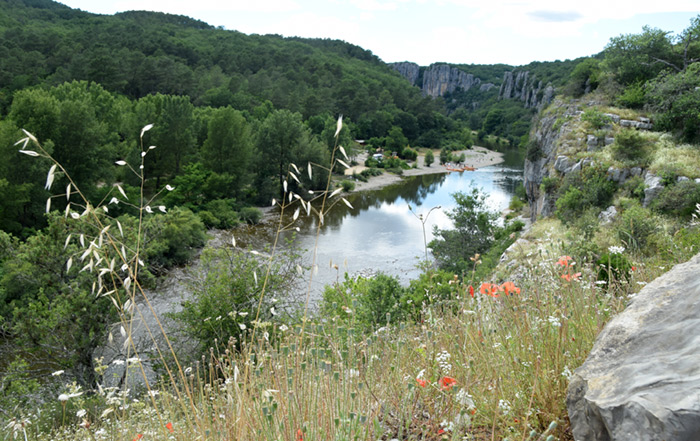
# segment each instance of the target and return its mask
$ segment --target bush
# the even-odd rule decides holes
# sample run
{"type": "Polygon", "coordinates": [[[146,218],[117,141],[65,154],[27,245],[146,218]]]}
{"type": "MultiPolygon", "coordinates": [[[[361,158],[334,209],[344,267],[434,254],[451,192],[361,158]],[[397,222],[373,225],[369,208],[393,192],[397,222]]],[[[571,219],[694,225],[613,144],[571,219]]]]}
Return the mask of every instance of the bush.
{"type": "Polygon", "coordinates": [[[632,266],[628,259],[623,254],[617,253],[606,253],[596,261],[596,266],[598,269],[597,280],[610,283],[611,282],[629,279],[630,271],[632,270],[632,266]]]}
{"type": "Polygon", "coordinates": [[[621,215],[618,221],[616,230],[619,238],[626,246],[629,250],[642,251],[650,255],[653,251],[648,245],[652,243],[650,240],[657,229],[657,221],[648,210],[640,206],[638,202],[634,201],[621,215]]]}
{"type": "MultiPolygon", "coordinates": [[[[265,274],[265,263],[260,261],[252,253],[228,248],[206,248],[203,252],[194,279],[190,284],[192,291],[192,298],[182,302],[182,311],[168,315],[183,324],[183,332],[197,341],[202,351],[217,347],[223,354],[231,337],[238,343],[242,342],[246,329],[252,328],[262,291],[263,284],[258,282],[255,275],[265,274]]],[[[287,311],[286,306],[294,304],[294,299],[289,296],[298,281],[295,267],[299,260],[299,255],[292,249],[272,264],[269,277],[266,284],[264,299],[258,320],[262,322],[274,321],[287,311]]]]}
{"type": "Polygon", "coordinates": [[[424,162],[425,160],[425,165],[429,168],[431,164],[434,163],[434,154],[432,150],[428,150],[425,155],[424,162]]]}
{"type": "Polygon", "coordinates": [[[416,160],[418,155],[417,151],[409,147],[407,147],[403,149],[402,153],[402,157],[407,160],[415,161],[416,160]]]}
{"type": "Polygon", "coordinates": [[[344,320],[350,321],[354,319],[358,325],[365,329],[372,329],[386,324],[388,313],[393,321],[400,321],[403,317],[403,312],[400,308],[400,301],[404,294],[404,289],[400,284],[397,277],[387,275],[380,272],[372,278],[358,277],[352,280],[346,273],[344,282],[331,286],[326,286],[321,304],[321,312],[325,317],[337,316],[344,320]]]}
{"type": "Polygon", "coordinates": [[[576,220],[583,212],[592,207],[604,208],[608,206],[616,189],[615,183],[607,179],[606,173],[602,167],[587,167],[580,172],[568,174],[564,180],[559,192],[560,196],[556,202],[557,211],[557,215],[563,222],[568,223],[576,220]]]}
{"type": "Polygon", "coordinates": [[[348,192],[353,191],[355,188],[355,183],[349,180],[342,180],[340,183],[341,188],[342,186],[343,191],[348,192]]]}
{"type": "Polygon", "coordinates": [[[202,247],[206,242],[205,227],[201,220],[188,209],[174,208],[166,214],[147,217],[144,223],[144,235],[147,239],[145,250],[146,257],[151,267],[155,270],[185,263],[191,259],[198,248],[202,247]]]}
{"type": "Polygon", "coordinates": [[[204,205],[204,209],[212,214],[218,221],[216,226],[217,228],[228,229],[234,227],[240,223],[239,215],[235,210],[235,200],[231,199],[219,199],[208,202],[204,205]]]}
{"type": "Polygon", "coordinates": [[[646,139],[635,129],[622,129],[615,137],[615,141],[610,147],[614,157],[619,160],[633,162],[638,164],[643,162],[647,159],[648,155],[647,147],[648,143],[646,139]]]}
{"type": "Polygon", "coordinates": [[[260,222],[262,218],[262,212],[259,208],[255,207],[245,207],[239,210],[239,215],[242,220],[249,224],[254,225],[260,222]]]}
{"type": "Polygon", "coordinates": [[[561,181],[559,178],[553,177],[543,177],[540,187],[544,193],[554,193],[560,185],[561,181]]]}
{"type": "Polygon", "coordinates": [[[587,123],[594,129],[600,129],[605,126],[611,124],[611,119],[610,117],[595,109],[589,107],[581,116],[581,120],[587,123]]]}
{"type": "Polygon", "coordinates": [[[690,217],[695,211],[696,204],[700,203],[700,185],[691,180],[680,182],[667,186],[655,200],[651,203],[651,208],[662,213],[668,214],[681,217],[690,217]]]}

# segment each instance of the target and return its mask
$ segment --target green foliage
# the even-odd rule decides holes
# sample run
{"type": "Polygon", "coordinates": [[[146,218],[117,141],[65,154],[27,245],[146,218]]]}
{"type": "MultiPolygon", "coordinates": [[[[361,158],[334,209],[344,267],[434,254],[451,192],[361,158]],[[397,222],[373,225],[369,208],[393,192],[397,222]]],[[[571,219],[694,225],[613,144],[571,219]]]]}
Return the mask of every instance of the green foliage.
{"type": "Polygon", "coordinates": [[[397,277],[387,275],[381,272],[370,278],[359,277],[352,279],[346,274],[343,282],[334,286],[327,286],[324,291],[320,309],[322,314],[327,317],[338,316],[343,320],[352,321],[364,329],[369,330],[385,325],[388,319],[393,322],[401,321],[404,315],[401,305],[401,300],[404,295],[405,290],[400,284],[397,277]]]}
{"type": "Polygon", "coordinates": [[[603,127],[612,123],[612,120],[601,112],[594,108],[587,108],[581,116],[581,120],[585,122],[590,125],[593,129],[600,129],[603,127]]]}
{"type": "Polygon", "coordinates": [[[92,292],[93,274],[75,267],[69,269],[66,263],[71,255],[77,260],[82,251],[76,243],[77,239],[65,245],[68,231],[75,232],[82,220],[67,219],[60,215],[52,215],[46,228],[12,250],[3,264],[0,282],[0,315],[5,319],[7,327],[24,349],[30,352],[39,350],[61,368],[73,373],[82,384],[92,386],[96,383],[93,367],[93,350],[105,341],[109,324],[116,320],[116,311],[109,297],[97,296],[92,292]]]}
{"type": "Polygon", "coordinates": [[[613,154],[616,159],[637,165],[643,165],[648,157],[649,153],[648,149],[649,143],[636,129],[622,129],[615,137],[615,141],[610,147],[613,154]]]}
{"type": "Polygon", "coordinates": [[[430,167],[434,162],[434,154],[432,150],[430,148],[425,154],[424,158],[424,162],[427,167],[430,167]]]}
{"type": "Polygon", "coordinates": [[[626,245],[627,249],[635,251],[639,251],[647,254],[651,254],[655,252],[654,241],[654,235],[659,227],[659,220],[651,214],[649,210],[640,206],[638,202],[634,201],[622,212],[616,224],[615,229],[619,239],[626,245]]]}
{"type": "Polygon", "coordinates": [[[682,140],[695,143],[700,141],[700,113],[698,109],[700,105],[700,63],[694,63],[682,72],[661,76],[648,84],[647,101],[652,109],[656,114],[655,122],[658,128],[673,132],[682,140]]]}
{"type": "Polygon", "coordinates": [[[675,216],[688,218],[695,212],[696,204],[700,203],[700,184],[694,182],[689,180],[679,182],[672,185],[667,185],[658,197],[654,199],[651,205],[652,209],[665,214],[669,214],[675,216]]]}
{"type": "Polygon", "coordinates": [[[239,215],[242,221],[252,225],[258,224],[261,220],[263,215],[262,211],[256,207],[244,207],[239,210],[239,215]]]}
{"type": "Polygon", "coordinates": [[[406,160],[416,161],[418,155],[417,151],[409,147],[405,147],[407,148],[404,148],[401,154],[402,158],[406,160]]]}
{"type": "Polygon", "coordinates": [[[575,66],[569,77],[569,81],[566,88],[567,92],[574,97],[579,97],[587,91],[595,90],[598,86],[600,78],[600,61],[595,58],[585,58],[575,66]]]}
{"type": "Polygon", "coordinates": [[[440,152],[439,161],[440,159],[440,164],[443,165],[449,162],[453,162],[453,156],[451,152],[449,152],[446,148],[442,148],[440,152]]]}
{"type": "Polygon", "coordinates": [[[530,140],[527,145],[526,158],[531,162],[535,162],[543,157],[543,151],[541,145],[535,140],[530,140]]]}
{"type": "Polygon", "coordinates": [[[623,85],[628,85],[653,78],[669,66],[656,60],[674,61],[672,42],[668,32],[645,26],[641,34],[631,34],[618,36],[611,39],[604,51],[605,57],[604,63],[605,69],[611,72],[616,80],[623,85]]]}
{"type": "Polygon", "coordinates": [[[541,190],[545,193],[551,194],[555,192],[559,187],[561,183],[560,179],[556,177],[551,177],[545,176],[547,177],[543,177],[540,186],[541,190]]]}
{"type": "Polygon", "coordinates": [[[643,107],[647,100],[645,83],[640,82],[629,84],[616,99],[617,104],[621,106],[635,109],[639,109],[643,107]]]}
{"type": "Polygon", "coordinates": [[[454,224],[454,228],[449,230],[435,229],[434,238],[429,244],[438,265],[442,269],[458,274],[468,271],[470,267],[469,258],[476,254],[485,252],[492,244],[495,225],[496,213],[487,210],[485,195],[475,188],[469,193],[458,192],[452,195],[456,203],[456,208],[447,214],[454,224]]]}
{"type": "Polygon", "coordinates": [[[340,185],[343,189],[344,192],[348,192],[353,191],[355,187],[355,183],[353,181],[347,180],[341,180],[340,185]]]}
{"type": "Polygon", "coordinates": [[[619,253],[604,253],[596,262],[596,266],[598,269],[597,280],[609,283],[625,280],[628,280],[632,269],[632,265],[624,255],[619,253]]]}
{"type": "MultiPolygon", "coordinates": [[[[299,262],[299,256],[293,248],[277,257],[270,270],[265,287],[265,293],[260,304],[264,280],[266,276],[266,262],[249,252],[227,248],[205,248],[202,253],[199,266],[194,279],[191,283],[192,298],[184,301],[180,311],[169,315],[182,324],[184,334],[198,341],[202,353],[213,347],[223,353],[232,337],[237,346],[242,342],[247,332],[254,327],[254,322],[269,323],[283,316],[289,317],[292,312],[290,306],[293,299],[288,295],[297,284],[296,266],[299,262]],[[262,306],[258,315],[258,305],[262,306]]],[[[261,333],[266,332],[266,325],[262,325],[261,333]]]]}
{"type": "Polygon", "coordinates": [[[151,267],[156,271],[185,263],[191,259],[198,248],[202,247],[207,239],[204,226],[199,218],[190,210],[176,207],[165,214],[154,215],[146,218],[144,223],[145,257],[151,267]]]}
{"type": "Polygon", "coordinates": [[[583,169],[582,171],[568,174],[564,179],[559,190],[559,197],[556,202],[556,215],[564,222],[569,223],[576,220],[582,213],[591,207],[604,208],[608,206],[616,189],[615,183],[607,179],[605,170],[601,167],[590,166],[583,169]]]}

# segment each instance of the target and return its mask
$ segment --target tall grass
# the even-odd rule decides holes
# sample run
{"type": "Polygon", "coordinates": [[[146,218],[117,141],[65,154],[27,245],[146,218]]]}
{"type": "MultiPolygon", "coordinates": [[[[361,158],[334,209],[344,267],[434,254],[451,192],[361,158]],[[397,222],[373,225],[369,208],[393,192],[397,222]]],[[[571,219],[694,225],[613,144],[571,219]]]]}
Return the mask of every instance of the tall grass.
{"type": "MultiPolygon", "coordinates": [[[[617,284],[596,285],[594,269],[579,268],[553,250],[522,261],[519,281],[506,292],[455,278],[450,299],[423,309],[421,322],[393,323],[388,316],[386,325],[369,334],[361,333],[350,308],[344,312],[348,317],[310,317],[308,292],[298,323],[274,323],[269,333],[253,325],[240,343],[232,341],[224,350],[212,350],[190,366],[181,365],[164,329],[149,330],[157,345],[156,332],[161,333],[166,345],[157,351],[165,373],[158,384],[149,384],[131,336],[136,301],[148,304],[148,298],[138,284],[139,248],[123,252],[121,244],[96,216],[91,218],[104,240],[125,267],[125,272],[106,271],[114,285],[102,293],[114,297],[131,360],[131,375],[142,374],[147,391],[138,397],[123,389],[100,389],[89,396],[71,386],[61,403],[65,419],[54,430],[41,430],[29,419],[10,419],[0,434],[6,439],[17,437],[38,440],[136,440],[140,439],[211,440],[277,440],[474,439],[570,439],[564,399],[569,376],[584,360],[603,324],[624,305],[626,289],[617,284]]],[[[294,220],[302,213],[317,215],[319,229],[325,213],[340,200],[330,190],[330,176],[319,209],[289,191],[279,203],[282,212],[295,209],[294,220]]],[[[45,157],[37,141],[28,133],[23,150],[31,141],[45,157]]],[[[296,180],[301,172],[293,165],[287,178],[296,180]]],[[[295,227],[279,219],[278,232],[295,227]]],[[[335,156],[344,150],[336,144],[332,161],[343,161],[335,156]]],[[[310,287],[315,268],[313,261],[308,272],[310,287]]],[[[139,203],[140,214],[146,212],[147,202],[139,203]]],[[[86,218],[94,212],[85,201],[86,218]]],[[[264,290],[255,313],[260,314],[264,290]]],[[[265,284],[268,275],[261,274],[261,283],[265,284]]],[[[339,119],[336,138],[343,125],[339,119]]]]}

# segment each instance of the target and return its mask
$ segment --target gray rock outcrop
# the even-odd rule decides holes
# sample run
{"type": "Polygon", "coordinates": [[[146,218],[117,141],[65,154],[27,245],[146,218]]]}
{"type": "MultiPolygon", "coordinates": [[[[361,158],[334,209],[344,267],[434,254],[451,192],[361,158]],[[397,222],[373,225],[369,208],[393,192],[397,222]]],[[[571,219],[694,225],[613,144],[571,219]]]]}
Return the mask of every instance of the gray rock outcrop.
{"type": "Polygon", "coordinates": [[[417,85],[417,81],[419,77],[420,72],[420,68],[418,64],[410,62],[398,62],[396,63],[392,63],[391,67],[398,72],[405,78],[413,85],[417,85]]]}
{"type": "Polygon", "coordinates": [[[645,185],[643,206],[646,207],[663,191],[664,187],[663,183],[661,178],[647,171],[644,181],[645,185]]]}
{"type": "Polygon", "coordinates": [[[390,66],[408,80],[413,85],[420,87],[424,94],[430,96],[435,97],[442,96],[449,92],[453,92],[458,89],[467,91],[474,87],[478,87],[481,92],[487,92],[496,86],[491,83],[482,83],[481,79],[464,71],[446,64],[434,64],[424,69],[421,82],[420,68],[417,64],[409,62],[390,63],[390,66]]]}
{"type": "Polygon", "coordinates": [[[530,75],[528,71],[513,71],[504,73],[504,77],[499,92],[499,99],[518,99],[524,102],[526,108],[534,108],[543,105],[547,105],[552,101],[554,94],[554,88],[549,84],[545,86],[542,81],[538,81],[534,75],[530,75]]]}
{"type": "Polygon", "coordinates": [[[626,309],[608,323],[598,337],[585,363],[575,371],[570,380],[567,395],[567,406],[574,438],[578,441],[692,441],[700,438],[700,280],[700,253],[686,263],[678,265],[646,286],[634,298],[626,309]]]}
{"type": "Polygon", "coordinates": [[[439,64],[437,65],[432,65],[425,70],[423,74],[423,78],[422,89],[424,94],[434,97],[442,96],[448,92],[452,92],[460,88],[466,92],[473,87],[480,87],[482,81],[473,75],[445,64],[439,64]]]}

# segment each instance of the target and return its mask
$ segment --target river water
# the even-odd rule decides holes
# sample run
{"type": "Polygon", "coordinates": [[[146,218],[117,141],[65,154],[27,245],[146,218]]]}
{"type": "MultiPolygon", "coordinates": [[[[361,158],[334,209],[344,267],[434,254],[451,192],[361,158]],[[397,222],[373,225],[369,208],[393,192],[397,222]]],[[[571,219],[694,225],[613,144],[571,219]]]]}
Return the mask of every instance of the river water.
{"type": "MultiPolygon", "coordinates": [[[[314,216],[308,217],[300,216],[294,225],[300,229],[296,236],[296,243],[305,252],[304,261],[310,265],[314,246],[317,250],[316,264],[318,268],[312,283],[312,301],[318,299],[325,285],[343,279],[345,273],[370,275],[380,271],[390,275],[398,276],[403,285],[420,274],[417,264],[426,257],[422,223],[417,216],[422,214],[425,219],[425,238],[428,244],[433,237],[433,227],[450,228],[452,224],[447,214],[455,205],[451,195],[456,192],[470,192],[472,188],[479,187],[487,196],[487,205],[490,210],[500,212],[507,207],[518,182],[522,181],[523,157],[516,152],[506,153],[503,163],[478,169],[471,172],[424,175],[407,178],[396,184],[377,190],[359,192],[346,196],[353,209],[341,203],[336,204],[324,217],[324,223],[316,240],[317,220],[314,216]]],[[[257,226],[238,230],[234,233],[238,243],[259,248],[272,242],[277,225],[277,220],[269,220],[257,226]]],[[[284,237],[291,238],[291,233],[285,233],[284,237]]]]}

